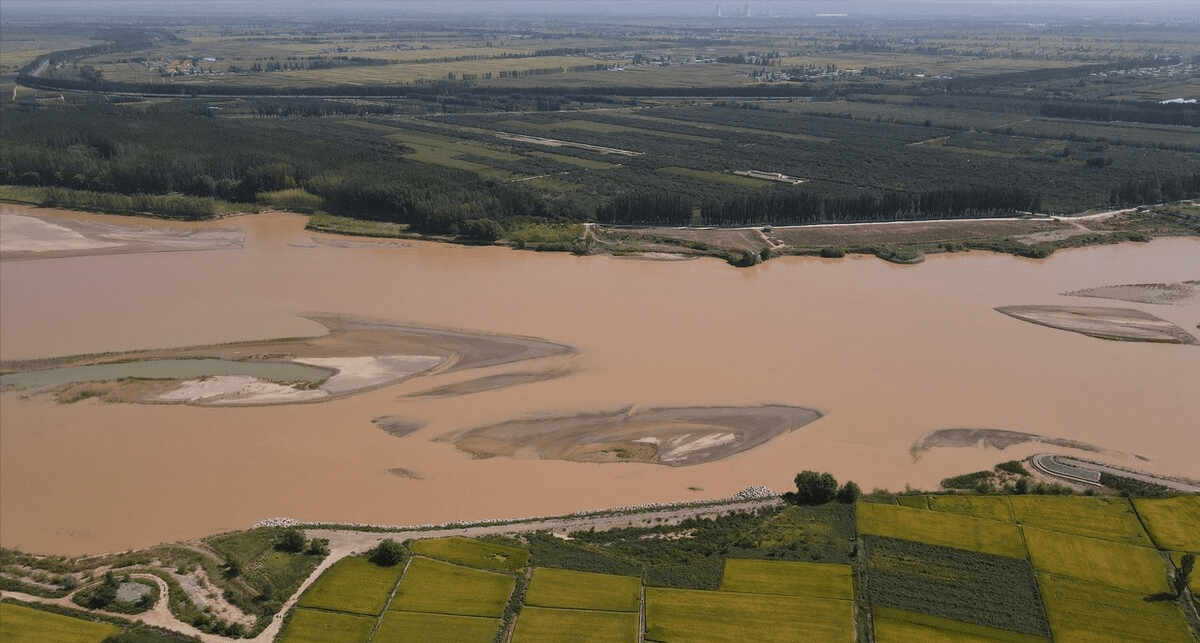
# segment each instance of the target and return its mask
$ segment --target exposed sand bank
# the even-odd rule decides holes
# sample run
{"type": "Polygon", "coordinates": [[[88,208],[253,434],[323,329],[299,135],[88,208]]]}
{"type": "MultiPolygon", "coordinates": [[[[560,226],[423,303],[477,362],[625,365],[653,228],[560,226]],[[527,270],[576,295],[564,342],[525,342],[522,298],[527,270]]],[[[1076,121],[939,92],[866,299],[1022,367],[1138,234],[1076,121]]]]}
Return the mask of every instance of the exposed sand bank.
{"type": "Polygon", "coordinates": [[[1185,281],[1173,283],[1141,284],[1121,285],[1089,288],[1063,293],[1066,296],[1105,298],[1130,302],[1161,305],[1187,305],[1200,302],[1200,281],[1185,281]]]}
{"type": "Polygon", "coordinates": [[[694,407],[612,411],[514,420],[445,435],[438,439],[452,442],[460,449],[480,457],[506,456],[569,460],[579,462],[645,462],[680,467],[715,461],[760,445],[775,437],[795,430],[821,417],[819,412],[806,408],[776,405],[754,407],[694,407]]]}
{"type": "Polygon", "coordinates": [[[1175,324],[1139,310],[1123,308],[1064,306],[1001,306],[994,310],[1021,320],[1058,329],[1071,331],[1097,338],[1115,340],[1191,344],[1200,343],[1194,336],[1175,324]]]}
{"type": "Polygon", "coordinates": [[[151,225],[152,220],[93,215],[88,218],[80,218],[80,213],[48,209],[34,209],[0,203],[0,261],[151,252],[230,249],[242,248],[245,233],[238,229],[214,227],[211,223],[200,223],[186,227],[151,225]]]}
{"type": "MultiPolygon", "coordinates": [[[[921,456],[934,449],[943,448],[976,448],[1005,450],[1015,446],[1033,443],[1043,444],[1089,452],[1128,457],[1126,454],[1111,451],[1096,445],[1076,440],[1057,438],[1010,430],[992,429],[955,428],[937,430],[926,434],[912,444],[910,451],[914,461],[920,460],[921,456]]],[[[1142,460],[1147,460],[1141,456],[1134,456],[1142,460]]]]}

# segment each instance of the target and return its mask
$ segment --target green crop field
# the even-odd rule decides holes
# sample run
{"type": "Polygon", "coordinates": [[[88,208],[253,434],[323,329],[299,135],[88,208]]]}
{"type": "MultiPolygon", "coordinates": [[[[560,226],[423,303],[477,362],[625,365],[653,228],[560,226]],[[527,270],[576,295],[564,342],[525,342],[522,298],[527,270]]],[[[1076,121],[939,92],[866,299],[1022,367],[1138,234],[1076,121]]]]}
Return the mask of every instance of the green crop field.
{"type": "Polygon", "coordinates": [[[1168,588],[1164,563],[1159,553],[1153,549],[1125,544],[1051,532],[1025,526],[1024,532],[1029,549],[1031,562],[1038,571],[1061,575],[1140,593],[1144,595],[1166,592],[1168,588]]]}
{"type": "Polygon", "coordinates": [[[347,557],[334,564],[307,590],[298,603],[302,607],[315,608],[371,615],[378,615],[383,611],[389,596],[403,572],[403,566],[381,567],[364,558],[356,557],[347,557]]]}
{"type": "Polygon", "coordinates": [[[877,535],[1012,557],[1025,558],[1026,552],[1016,526],[996,521],[948,513],[922,510],[898,506],[870,503],[859,503],[856,507],[859,533],[877,535]]]}
{"type": "Polygon", "coordinates": [[[515,584],[515,579],[509,576],[459,566],[423,558],[413,558],[403,579],[389,607],[393,610],[424,612],[469,616],[498,617],[502,615],[515,584]]]}
{"type": "Polygon", "coordinates": [[[897,504],[904,507],[922,509],[929,509],[929,497],[925,495],[904,495],[896,497],[897,504]]]}
{"type": "Polygon", "coordinates": [[[791,643],[799,638],[810,643],[851,643],[854,639],[853,602],[842,600],[711,591],[646,588],[646,640],[664,643],[732,643],[752,640],[758,643],[791,643]]]}
{"type": "Polygon", "coordinates": [[[1142,643],[1182,643],[1195,640],[1177,603],[1173,601],[1147,601],[1146,596],[1139,592],[1130,592],[1085,581],[1044,574],[1039,579],[1043,601],[1055,643],[1127,643],[1131,641],[1142,643]]]}
{"type": "Polygon", "coordinates": [[[370,643],[492,643],[501,624],[500,619],[413,612],[388,611],[383,617],[375,634],[370,643]]]}
{"type": "Polygon", "coordinates": [[[767,181],[734,174],[707,171],[671,166],[659,168],[660,172],[701,179],[708,181],[714,181],[753,188],[769,185],[767,181]]]}
{"type": "Polygon", "coordinates": [[[721,591],[853,600],[852,570],[849,565],[822,563],[741,559],[726,559],[721,591]]]}
{"type": "Polygon", "coordinates": [[[526,607],[521,611],[512,640],[513,643],[636,643],[639,639],[640,618],[638,613],[567,609],[553,609],[533,607],[526,607]]]}
{"type": "Polygon", "coordinates": [[[1051,496],[1042,497],[1028,496],[1013,496],[1011,500],[1013,512],[1017,521],[1024,525],[1062,533],[1101,539],[1148,547],[1152,545],[1128,499],[1122,498],[1051,496]]]}
{"type": "Polygon", "coordinates": [[[977,517],[1012,522],[1014,518],[1008,496],[943,495],[929,496],[930,507],[932,510],[977,517]]]}
{"type": "Polygon", "coordinates": [[[278,640],[279,643],[367,643],[376,622],[375,618],[355,615],[299,608],[294,610],[288,623],[278,640]]]}
{"type": "Polygon", "coordinates": [[[44,643],[52,641],[56,643],[99,643],[108,637],[117,633],[119,629],[112,625],[86,621],[13,604],[0,603],[0,643],[44,643]]]}
{"type": "Polygon", "coordinates": [[[640,578],[573,571],[543,567],[535,569],[524,598],[525,605],[541,607],[636,612],[640,606],[641,582],[640,578]]]}
{"type": "Polygon", "coordinates": [[[1200,552],[1200,496],[1188,495],[1169,498],[1141,498],[1133,499],[1133,504],[1151,536],[1159,548],[1180,551],[1200,552]]]}
{"type": "Polygon", "coordinates": [[[444,561],[478,568],[514,572],[522,569],[528,564],[529,552],[525,549],[478,539],[458,538],[443,538],[437,539],[418,540],[411,545],[411,550],[416,554],[444,561]]]}
{"type": "Polygon", "coordinates": [[[1015,632],[884,607],[875,607],[872,611],[872,620],[876,643],[1047,643],[1047,637],[1015,632]]]}

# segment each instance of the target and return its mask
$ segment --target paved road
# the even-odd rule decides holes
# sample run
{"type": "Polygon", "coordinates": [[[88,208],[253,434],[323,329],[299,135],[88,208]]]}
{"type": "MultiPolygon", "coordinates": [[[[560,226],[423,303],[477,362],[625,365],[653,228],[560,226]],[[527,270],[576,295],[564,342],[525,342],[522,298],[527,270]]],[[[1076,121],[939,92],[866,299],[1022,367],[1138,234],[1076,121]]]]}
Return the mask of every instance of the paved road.
{"type": "MultiPolygon", "coordinates": [[[[1067,466],[1099,472],[1157,485],[1185,493],[1200,493],[1200,486],[1179,480],[1157,476],[1143,472],[1139,472],[1058,454],[1040,454],[1034,457],[1034,461],[1044,456],[1052,456],[1059,462],[1067,466]]],[[[1053,471],[1042,469],[1042,471],[1051,475],[1056,475],[1053,471]]]]}

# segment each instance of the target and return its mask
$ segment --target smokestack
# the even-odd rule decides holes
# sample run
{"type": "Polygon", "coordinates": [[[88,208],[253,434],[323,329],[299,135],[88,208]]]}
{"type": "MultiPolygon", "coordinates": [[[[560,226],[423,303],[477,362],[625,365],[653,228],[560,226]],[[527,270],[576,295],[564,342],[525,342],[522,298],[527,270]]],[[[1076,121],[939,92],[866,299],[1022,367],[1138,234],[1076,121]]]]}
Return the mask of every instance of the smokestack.
{"type": "Polygon", "coordinates": [[[744,6],[743,13],[743,17],[747,18],[751,17],[751,13],[749,3],[746,3],[744,6]]]}
{"type": "Polygon", "coordinates": [[[717,18],[721,18],[722,16],[721,8],[720,4],[716,4],[716,12],[715,14],[717,18]]]}

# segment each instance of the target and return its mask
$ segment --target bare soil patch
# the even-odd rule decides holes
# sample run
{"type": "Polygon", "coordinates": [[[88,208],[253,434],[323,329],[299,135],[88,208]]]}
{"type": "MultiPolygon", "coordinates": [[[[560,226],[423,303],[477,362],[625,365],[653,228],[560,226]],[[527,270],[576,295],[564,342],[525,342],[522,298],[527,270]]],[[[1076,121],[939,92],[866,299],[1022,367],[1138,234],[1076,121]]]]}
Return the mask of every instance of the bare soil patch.
{"type": "Polygon", "coordinates": [[[450,397],[471,394],[530,383],[552,380],[569,374],[569,370],[548,370],[539,372],[529,372],[507,373],[483,377],[437,387],[412,394],[413,397],[450,397]]]}
{"type": "Polygon", "coordinates": [[[521,419],[444,435],[438,440],[452,442],[460,449],[480,457],[500,456],[567,460],[581,462],[644,462],[679,467],[715,461],[760,445],[779,435],[790,432],[821,417],[818,411],[800,407],[776,405],[753,407],[685,407],[638,410],[629,409],[521,419]]]}
{"type": "Polygon", "coordinates": [[[1163,305],[1189,305],[1200,301],[1200,281],[1184,281],[1173,283],[1133,284],[1089,288],[1063,293],[1068,296],[1105,298],[1136,303],[1163,305]]]}
{"type": "Polygon", "coordinates": [[[1021,320],[1058,329],[1071,331],[1103,339],[1130,341],[1194,344],[1200,343],[1193,335],[1172,323],[1145,312],[1126,308],[1051,306],[1002,306],[994,310],[1021,320]]]}

